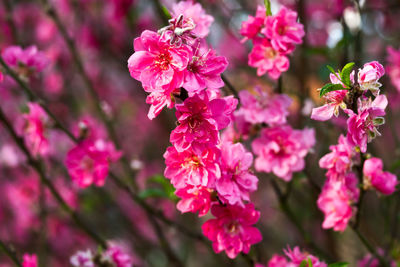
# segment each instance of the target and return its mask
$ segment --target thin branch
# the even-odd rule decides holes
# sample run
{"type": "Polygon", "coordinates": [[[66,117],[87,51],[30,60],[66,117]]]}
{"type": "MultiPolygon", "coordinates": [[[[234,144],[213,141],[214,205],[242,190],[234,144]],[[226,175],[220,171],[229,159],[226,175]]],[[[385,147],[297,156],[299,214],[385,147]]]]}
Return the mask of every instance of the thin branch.
{"type": "Polygon", "coordinates": [[[238,90],[235,89],[235,88],[226,77],[224,74],[221,74],[221,77],[226,86],[232,93],[237,99],[239,99],[238,90]]]}
{"type": "Polygon", "coordinates": [[[16,266],[21,267],[22,267],[22,265],[20,261],[18,259],[15,252],[11,249],[1,240],[0,241],[0,248],[13,262],[16,266]]]}

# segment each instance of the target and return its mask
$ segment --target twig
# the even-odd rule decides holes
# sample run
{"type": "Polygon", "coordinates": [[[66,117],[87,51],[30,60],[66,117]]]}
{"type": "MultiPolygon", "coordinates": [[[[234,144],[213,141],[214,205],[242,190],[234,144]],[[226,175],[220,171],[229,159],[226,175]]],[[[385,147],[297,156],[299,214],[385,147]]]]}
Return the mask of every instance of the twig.
{"type": "Polygon", "coordinates": [[[0,241],[0,249],[13,261],[16,266],[21,267],[22,267],[22,265],[20,261],[18,259],[14,251],[9,248],[1,239],[0,241]]]}
{"type": "Polygon", "coordinates": [[[235,88],[226,77],[224,74],[221,74],[221,77],[226,86],[232,93],[237,99],[239,99],[238,90],[235,89],[235,88]]]}

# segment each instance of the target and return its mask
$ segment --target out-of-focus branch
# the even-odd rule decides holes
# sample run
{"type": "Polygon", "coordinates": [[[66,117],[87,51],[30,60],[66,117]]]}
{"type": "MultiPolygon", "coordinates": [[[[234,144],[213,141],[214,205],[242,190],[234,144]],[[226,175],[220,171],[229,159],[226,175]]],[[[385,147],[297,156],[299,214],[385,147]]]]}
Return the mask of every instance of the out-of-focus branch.
{"type": "Polygon", "coordinates": [[[17,257],[15,252],[11,249],[1,240],[0,241],[0,250],[2,250],[13,262],[16,266],[21,267],[23,266],[17,257]]]}
{"type": "Polygon", "coordinates": [[[236,90],[236,89],[230,82],[223,73],[222,75],[221,73],[221,77],[224,82],[226,86],[237,99],[239,99],[238,90],[236,90]]]}
{"type": "Polygon", "coordinates": [[[61,195],[57,190],[51,180],[46,176],[43,162],[40,160],[34,158],[29,151],[26,146],[23,139],[18,136],[15,131],[10,122],[1,108],[0,109],[0,120],[3,125],[6,129],[17,145],[20,148],[27,158],[28,164],[39,174],[41,181],[49,190],[52,195],[65,212],[71,217],[78,227],[79,227],[85,232],[97,243],[104,248],[108,247],[107,246],[106,242],[95,232],[82,221],[78,215],[66,202],[61,195]]]}

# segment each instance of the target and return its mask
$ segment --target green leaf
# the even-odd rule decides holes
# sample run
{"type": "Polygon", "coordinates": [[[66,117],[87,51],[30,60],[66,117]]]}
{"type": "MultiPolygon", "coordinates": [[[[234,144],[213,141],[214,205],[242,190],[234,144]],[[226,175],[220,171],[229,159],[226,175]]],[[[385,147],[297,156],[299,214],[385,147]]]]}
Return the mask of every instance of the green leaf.
{"type": "Polygon", "coordinates": [[[312,262],[310,258],[309,257],[307,261],[307,259],[302,261],[300,265],[298,266],[301,267],[313,267],[313,266],[312,262]]]}
{"type": "Polygon", "coordinates": [[[147,183],[155,183],[161,185],[162,189],[157,188],[165,193],[164,194],[163,196],[159,195],[158,197],[165,197],[175,201],[178,199],[175,194],[175,189],[168,179],[167,179],[163,176],[164,175],[158,174],[147,179],[147,183]]]}
{"type": "Polygon", "coordinates": [[[169,195],[163,190],[159,188],[149,188],[144,190],[139,193],[139,197],[143,199],[152,198],[169,198],[169,195]]]}
{"type": "Polygon", "coordinates": [[[345,262],[339,262],[337,263],[329,264],[328,267],[345,267],[349,266],[349,263],[345,262]]]}
{"type": "Polygon", "coordinates": [[[330,71],[331,73],[335,75],[338,80],[341,80],[334,69],[329,65],[327,65],[327,67],[330,71]]]}
{"type": "Polygon", "coordinates": [[[321,97],[328,93],[332,91],[343,90],[347,90],[340,84],[335,84],[329,83],[325,85],[320,89],[320,97],[321,97]]]}
{"type": "Polygon", "coordinates": [[[166,18],[171,19],[172,17],[168,9],[163,5],[161,5],[162,12],[163,12],[166,18]]]}
{"type": "Polygon", "coordinates": [[[271,4],[270,0],[264,0],[264,4],[266,9],[266,14],[267,16],[271,16],[272,15],[271,8],[271,4]]]}
{"type": "Polygon", "coordinates": [[[354,62],[350,62],[345,65],[340,73],[341,79],[342,82],[349,87],[351,86],[351,82],[350,75],[352,71],[353,67],[355,64],[354,62]]]}

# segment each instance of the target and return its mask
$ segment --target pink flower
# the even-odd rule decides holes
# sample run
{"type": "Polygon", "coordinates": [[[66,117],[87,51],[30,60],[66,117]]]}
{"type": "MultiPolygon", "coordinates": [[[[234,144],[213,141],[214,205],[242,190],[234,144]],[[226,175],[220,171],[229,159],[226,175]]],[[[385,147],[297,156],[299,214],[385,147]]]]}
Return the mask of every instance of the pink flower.
{"type": "Polygon", "coordinates": [[[388,63],[386,69],[390,77],[391,81],[391,83],[395,86],[398,91],[400,91],[400,51],[396,50],[392,47],[388,47],[387,50],[388,55],[386,59],[388,63]]]}
{"type": "Polygon", "coordinates": [[[251,16],[249,16],[247,21],[243,21],[241,26],[240,33],[241,35],[245,36],[244,41],[255,38],[260,33],[262,28],[264,27],[264,23],[266,16],[266,10],[264,6],[258,4],[257,8],[256,15],[255,17],[251,16]]]}
{"type": "Polygon", "coordinates": [[[320,107],[312,109],[311,119],[322,121],[324,121],[328,120],[334,115],[337,117],[339,114],[339,108],[346,109],[346,105],[344,101],[347,95],[348,90],[339,90],[335,91],[329,92],[323,96],[326,101],[326,104],[320,107]]]}
{"type": "Polygon", "coordinates": [[[268,267],[288,267],[288,263],[289,264],[286,258],[283,256],[276,254],[274,254],[268,262],[268,267]]]}
{"type": "Polygon", "coordinates": [[[150,120],[154,119],[156,117],[161,113],[162,109],[166,106],[170,109],[174,107],[174,103],[172,97],[173,94],[179,92],[179,88],[175,90],[171,91],[163,91],[161,90],[152,92],[147,96],[146,101],[147,104],[151,104],[151,106],[147,115],[150,120]]]}
{"type": "Polygon", "coordinates": [[[20,120],[17,123],[17,130],[20,135],[23,136],[26,145],[31,152],[33,156],[44,156],[48,154],[49,150],[49,144],[48,140],[46,136],[46,125],[49,120],[47,114],[39,104],[31,102],[28,103],[29,112],[22,115],[20,120]]]}
{"type": "Polygon", "coordinates": [[[271,126],[281,125],[286,123],[286,118],[289,114],[288,108],[289,108],[293,100],[288,96],[284,94],[269,95],[266,91],[263,91],[260,87],[256,87],[252,92],[245,90],[240,91],[239,93],[241,104],[240,109],[234,115],[243,115],[245,120],[253,124],[265,123],[271,126]]]}
{"type": "Polygon", "coordinates": [[[178,152],[175,147],[169,147],[164,155],[166,167],[164,174],[166,178],[169,178],[174,187],[178,189],[186,187],[187,185],[198,186],[214,187],[216,179],[220,178],[221,174],[219,166],[216,161],[219,156],[219,151],[212,148],[201,151],[201,153],[196,153],[190,148],[181,152],[178,152]]]}
{"type": "Polygon", "coordinates": [[[301,44],[303,38],[305,34],[303,25],[297,22],[297,13],[283,6],[277,14],[273,16],[266,17],[265,22],[265,27],[261,31],[265,36],[271,40],[271,43],[274,49],[278,51],[283,51],[289,53],[294,50],[294,44],[301,44]]]}
{"type": "Polygon", "coordinates": [[[183,86],[189,93],[196,93],[206,88],[212,88],[214,89],[223,87],[224,83],[221,78],[221,73],[225,71],[226,67],[228,66],[228,62],[226,58],[221,56],[216,56],[213,50],[202,47],[194,47],[193,57],[189,63],[185,74],[183,86]]]}
{"type": "Polygon", "coordinates": [[[201,38],[205,38],[209,33],[211,24],[213,23],[214,19],[213,17],[205,13],[205,11],[199,3],[195,3],[192,1],[181,1],[176,4],[173,4],[172,13],[175,18],[182,14],[184,18],[188,18],[192,19],[195,25],[194,29],[192,31],[197,37],[201,38]]]}
{"type": "Polygon", "coordinates": [[[299,266],[303,261],[307,261],[311,260],[312,266],[315,267],[327,267],[327,264],[321,261],[316,257],[306,252],[301,252],[299,248],[300,247],[294,247],[293,251],[289,246],[286,251],[284,251],[286,255],[291,261],[295,266],[299,266]]]}
{"type": "Polygon", "coordinates": [[[358,98],[358,114],[356,114],[349,109],[348,112],[350,116],[347,122],[348,129],[348,133],[347,137],[350,143],[355,146],[359,146],[361,152],[365,153],[367,149],[367,142],[369,142],[377,136],[381,136],[377,129],[378,126],[383,124],[384,120],[381,116],[385,116],[385,109],[388,103],[387,99],[385,95],[379,95],[371,102],[370,98],[366,101],[362,101],[358,98]]]}
{"type": "Polygon", "coordinates": [[[23,257],[22,267],[38,267],[38,260],[36,255],[34,254],[30,255],[28,254],[24,254],[23,257]]]}
{"type": "Polygon", "coordinates": [[[94,140],[90,139],[86,139],[78,144],[68,152],[65,162],[70,176],[79,186],[84,188],[94,184],[97,186],[103,186],[108,173],[110,163],[118,160],[121,155],[121,152],[116,151],[114,145],[101,139],[94,140]]]}
{"type": "Polygon", "coordinates": [[[352,165],[352,159],[356,153],[354,148],[342,134],[339,138],[338,145],[331,145],[330,148],[331,152],[322,157],[319,162],[320,167],[328,170],[327,175],[329,177],[336,178],[345,174],[351,169],[352,165]]]}
{"type": "Polygon", "coordinates": [[[103,261],[112,263],[113,265],[111,266],[120,267],[131,267],[133,263],[130,255],[126,252],[124,248],[119,245],[113,243],[111,244],[110,244],[107,250],[102,254],[103,261]]]}
{"type": "Polygon", "coordinates": [[[152,92],[156,90],[165,90],[169,92],[181,86],[183,82],[183,75],[191,57],[192,57],[190,48],[184,44],[178,47],[170,44],[169,42],[154,32],[146,30],[139,37],[134,40],[134,47],[135,51],[128,60],[128,66],[131,76],[135,79],[142,82],[142,84],[146,91],[152,92]]]}
{"type": "Polygon", "coordinates": [[[227,206],[215,205],[211,207],[212,214],[217,218],[206,221],[202,226],[203,234],[214,243],[212,245],[215,252],[218,253],[225,250],[228,257],[232,259],[236,257],[240,252],[249,253],[251,245],[260,242],[262,238],[260,231],[256,228],[252,226],[259,220],[260,212],[255,210],[253,204],[250,203],[245,205],[245,207],[237,206],[227,206]]]}
{"type": "Polygon", "coordinates": [[[183,213],[188,212],[194,212],[199,211],[199,217],[207,214],[210,208],[211,204],[211,195],[212,191],[208,188],[204,187],[197,187],[188,185],[184,188],[180,188],[175,192],[176,196],[180,197],[181,199],[177,204],[177,209],[183,213]]]}
{"type": "Polygon", "coordinates": [[[34,72],[39,72],[43,70],[49,63],[48,59],[43,52],[39,51],[36,46],[30,46],[24,49],[18,46],[10,46],[5,48],[2,54],[2,58],[7,64],[21,75],[27,76],[31,76],[34,72]]]}
{"type": "Polygon", "coordinates": [[[77,267],[95,267],[95,263],[93,261],[93,256],[91,250],[88,249],[87,251],[79,251],[74,254],[70,259],[70,262],[72,266],[77,267]]]}
{"type": "Polygon", "coordinates": [[[258,156],[255,161],[255,167],[257,171],[272,172],[277,176],[286,181],[290,181],[292,177],[293,172],[301,171],[305,165],[304,159],[306,155],[315,143],[315,134],[313,129],[294,130],[288,125],[263,129],[259,138],[255,139],[252,144],[253,152],[258,156]]]}
{"type": "Polygon", "coordinates": [[[328,180],[323,189],[318,199],[317,203],[320,210],[325,214],[325,218],[322,227],[325,229],[333,228],[336,231],[344,231],[346,228],[349,221],[353,214],[353,210],[351,204],[358,200],[359,195],[359,191],[357,188],[357,179],[354,174],[350,173],[342,180],[328,180]]]}
{"type": "Polygon", "coordinates": [[[258,179],[249,170],[253,161],[253,157],[251,153],[246,151],[244,147],[241,143],[231,144],[233,143],[223,143],[221,149],[221,169],[222,173],[221,178],[216,180],[216,189],[221,200],[229,205],[233,205],[237,204],[243,206],[243,201],[250,201],[249,193],[253,192],[257,190],[258,179]]]}
{"type": "Polygon", "coordinates": [[[376,61],[374,61],[364,64],[363,69],[360,69],[358,73],[358,82],[360,85],[362,90],[371,90],[371,91],[376,97],[379,93],[379,88],[383,85],[378,82],[378,80],[385,74],[385,70],[384,68],[380,63],[376,61]]]}
{"type": "Polygon", "coordinates": [[[276,80],[280,77],[281,73],[287,71],[289,68],[289,60],[286,55],[278,50],[274,49],[268,39],[265,38],[260,41],[255,42],[253,49],[249,55],[248,62],[249,66],[257,68],[257,75],[261,76],[268,72],[268,74],[271,78],[276,80]]]}
{"type": "Polygon", "coordinates": [[[375,189],[384,194],[389,195],[393,193],[396,189],[397,181],[397,176],[389,172],[383,172],[383,163],[381,159],[377,158],[370,158],[365,161],[363,166],[364,182],[364,186],[372,185],[375,189]]]}
{"type": "MultiPolygon", "coordinates": [[[[330,73],[330,77],[331,83],[336,84],[340,84],[345,88],[348,86],[346,85],[339,79],[340,75],[339,73],[335,73],[337,74],[335,75],[332,73],[330,73]]],[[[354,77],[355,73],[354,69],[350,74],[350,80],[353,85],[355,81],[354,77]]]]}
{"type": "Polygon", "coordinates": [[[177,151],[180,152],[189,148],[192,147],[194,151],[202,151],[208,147],[213,147],[218,143],[219,139],[218,131],[228,126],[231,120],[232,113],[236,107],[238,101],[232,97],[233,96],[210,100],[206,92],[202,92],[186,99],[182,104],[176,104],[176,116],[180,125],[172,131],[170,138],[171,143],[173,143],[177,151]]]}

